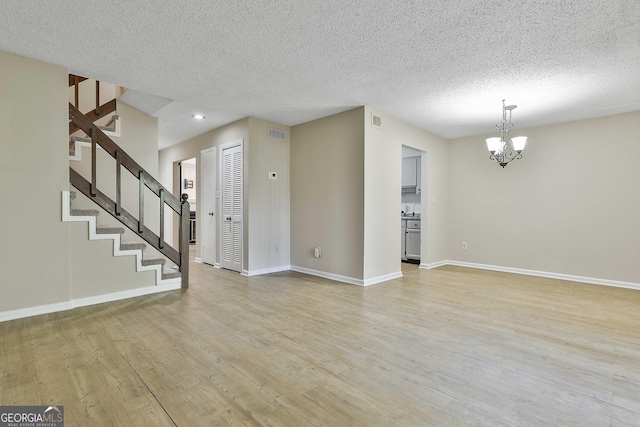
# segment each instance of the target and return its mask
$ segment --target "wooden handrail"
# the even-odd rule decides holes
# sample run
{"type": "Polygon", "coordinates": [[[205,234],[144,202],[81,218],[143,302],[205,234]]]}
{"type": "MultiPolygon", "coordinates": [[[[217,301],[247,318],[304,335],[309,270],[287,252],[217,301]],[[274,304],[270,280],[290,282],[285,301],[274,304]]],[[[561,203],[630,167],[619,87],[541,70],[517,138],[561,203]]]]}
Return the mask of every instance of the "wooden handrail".
{"type": "Polygon", "coordinates": [[[70,117],[73,122],[88,135],[93,131],[97,144],[101,146],[105,151],[115,159],[117,150],[120,152],[120,160],[122,165],[137,178],[143,173],[146,175],[145,182],[146,186],[160,198],[160,188],[168,192],[165,196],[165,201],[176,213],[180,214],[181,210],[181,202],[173,194],[169,192],[154,178],[149,174],[132,158],[77,109],[69,103],[70,117]]]}
{"type": "MultiPolygon", "coordinates": [[[[69,171],[71,184],[79,191],[86,196],[91,199],[97,204],[123,224],[136,233],[148,243],[157,248],[159,237],[151,230],[146,227],[140,232],[138,232],[138,219],[133,215],[120,207],[120,215],[115,215],[115,202],[110,199],[107,195],[96,189],[95,197],[91,195],[91,183],[88,181],[72,168],[69,171]]],[[[161,252],[169,259],[177,265],[181,265],[181,254],[176,250],[165,243],[161,252]]]]}
{"type": "Polygon", "coordinates": [[[169,259],[179,266],[181,272],[183,289],[188,287],[189,226],[190,218],[190,209],[186,194],[182,195],[182,200],[178,199],[104,133],[88,118],[77,109],[73,104],[69,103],[69,113],[70,123],[82,130],[91,137],[92,160],[91,183],[70,168],[70,179],[73,186],[93,200],[120,222],[136,233],[169,259]],[[179,235],[180,248],[178,252],[164,241],[164,221],[160,220],[160,237],[144,226],[144,198],[145,188],[151,190],[160,200],[160,218],[164,220],[164,204],[168,206],[181,217],[179,235]],[[96,176],[97,165],[96,156],[96,149],[98,145],[116,160],[116,198],[115,202],[97,189],[96,176]],[[137,219],[121,207],[121,175],[120,171],[122,166],[139,180],[139,214],[137,219]]]}

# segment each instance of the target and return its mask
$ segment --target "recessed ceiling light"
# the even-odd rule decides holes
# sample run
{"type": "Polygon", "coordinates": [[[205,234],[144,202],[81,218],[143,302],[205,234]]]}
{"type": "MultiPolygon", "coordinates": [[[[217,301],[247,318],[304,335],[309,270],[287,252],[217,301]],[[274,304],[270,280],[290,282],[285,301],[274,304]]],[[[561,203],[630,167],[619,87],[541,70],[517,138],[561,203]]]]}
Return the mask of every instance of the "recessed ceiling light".
{"type": "Polygon", "coordinates": [[[207,118],[203,115],[199,114],[194,114],[192,117],[197,120],[201,120],[207,118]]]}

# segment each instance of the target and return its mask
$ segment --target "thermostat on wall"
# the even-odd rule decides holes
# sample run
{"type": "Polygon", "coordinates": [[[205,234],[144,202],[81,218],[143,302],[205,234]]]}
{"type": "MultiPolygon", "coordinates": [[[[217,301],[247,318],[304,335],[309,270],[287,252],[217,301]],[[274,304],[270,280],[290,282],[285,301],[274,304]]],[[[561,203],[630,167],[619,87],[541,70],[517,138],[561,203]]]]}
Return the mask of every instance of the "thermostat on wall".
{"type": "Polygon", "coordinates": [[[273,180],[277,179],[277,172],[273,171],[270,171],[268,175],[269,179],[273,180]]]}

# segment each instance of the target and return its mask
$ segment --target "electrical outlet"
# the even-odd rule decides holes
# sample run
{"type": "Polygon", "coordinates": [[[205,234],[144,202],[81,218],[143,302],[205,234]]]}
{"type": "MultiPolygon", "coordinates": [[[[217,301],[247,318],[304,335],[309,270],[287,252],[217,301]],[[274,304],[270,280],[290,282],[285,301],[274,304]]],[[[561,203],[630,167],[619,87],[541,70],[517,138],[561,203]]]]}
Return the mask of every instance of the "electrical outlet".
{"type": "Polygon", "coordinates": [[[462,248],[463,250],[467,250],[468,249],[467,242],[462,242],[462,248]]]}

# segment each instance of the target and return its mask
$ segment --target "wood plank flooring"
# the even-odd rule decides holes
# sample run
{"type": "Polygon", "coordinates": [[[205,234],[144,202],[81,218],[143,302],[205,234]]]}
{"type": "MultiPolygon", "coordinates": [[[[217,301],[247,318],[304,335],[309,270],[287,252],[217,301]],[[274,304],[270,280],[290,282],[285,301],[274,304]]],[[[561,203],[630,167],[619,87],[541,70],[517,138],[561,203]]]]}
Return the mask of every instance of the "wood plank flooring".
{"type": "Polygon", "coordinates": [[[201,264],[191,264],[191,289],[0,323],[0,405],[65,405],[66,426],[216,426],[220,425],[315,426],[640,426],[640,292],[606,287],[456,267],[420,270],[414,265],[403,265],[403,278],[363,288],[290,272],[249,278],[201,264]]]}

